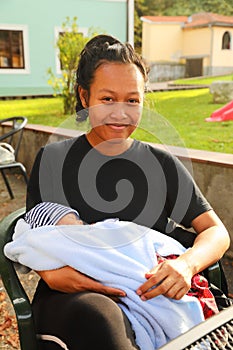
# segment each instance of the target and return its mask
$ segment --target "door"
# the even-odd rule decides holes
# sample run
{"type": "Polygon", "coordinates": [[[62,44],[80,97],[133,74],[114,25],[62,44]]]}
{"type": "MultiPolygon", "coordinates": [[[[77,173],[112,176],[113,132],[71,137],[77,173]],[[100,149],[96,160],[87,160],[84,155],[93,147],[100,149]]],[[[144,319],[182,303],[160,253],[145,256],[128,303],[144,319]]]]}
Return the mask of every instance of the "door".
{"type": "Polygon", "coordinates": [[[186,59],[186,77],[193,77],[202,76],[203,74],[203,58],[198,58],[196,59],[186,59]]]}

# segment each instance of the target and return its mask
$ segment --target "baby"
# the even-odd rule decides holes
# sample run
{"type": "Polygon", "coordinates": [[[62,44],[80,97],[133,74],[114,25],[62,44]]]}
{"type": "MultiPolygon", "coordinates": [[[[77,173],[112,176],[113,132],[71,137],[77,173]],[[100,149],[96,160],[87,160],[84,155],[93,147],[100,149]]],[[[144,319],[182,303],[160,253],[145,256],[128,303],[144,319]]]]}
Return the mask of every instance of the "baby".
{"type": "MultiPolygon", "coordinates": [[[[38,204],[33,208],[25,214],[24,220],[29,224],[31,228],[35,228],[43,226],[66,225],[86,225],[86,223],[80,219],[79,213],[75,210],[69,207],[60,204],[48,202],[43,202],[38,204]]],[[[192,286],[190,290],[187,294],[191,296],[195,296],[200,301],[203,311],[205,318],[207,318],[218,312],[216,303],[212,294],[209,289],[208,283],[206,279],[199,274],[195,274],[192,279],[192,286]]],[[[155,252],[155,256],[157,256],[158,263],[162,263],[166,259],[172,259],[177,258],[177,255],[171,255],[164,257],[155,252]]],[[[113,220],[110,219],[105,222],[110,222],[109,226],[114,225],[114,221],[121,222],[117,219],[113,220]]],[[[98,226],[102,223],[97,223],[98,226]]]]}

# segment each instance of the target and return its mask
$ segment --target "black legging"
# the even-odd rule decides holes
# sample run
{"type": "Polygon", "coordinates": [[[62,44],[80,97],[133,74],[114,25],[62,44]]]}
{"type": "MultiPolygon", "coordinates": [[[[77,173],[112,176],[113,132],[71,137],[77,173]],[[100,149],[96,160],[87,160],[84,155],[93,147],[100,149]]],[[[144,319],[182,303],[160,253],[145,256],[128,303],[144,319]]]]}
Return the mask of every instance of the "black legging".
{"type": "MultiPolygon", "coordinates": [[[[66,344],[68,350],[91,350],[95,349],[108,350],[132,350],[139,349],[135,342],[135,336],[128,319],[117,304],[113,300],[106,296],[96,293],[89,292],[75,293],[70,294],[54,291],[48,288],[46,284],[41,280],[34,297],[33,304],[33,309],[37,333],[42,334],[51,335],[58,338],[66,344]]],[[[60,350],[65,348],[52,341],[40,341],[41,350],[60,350]]]]}

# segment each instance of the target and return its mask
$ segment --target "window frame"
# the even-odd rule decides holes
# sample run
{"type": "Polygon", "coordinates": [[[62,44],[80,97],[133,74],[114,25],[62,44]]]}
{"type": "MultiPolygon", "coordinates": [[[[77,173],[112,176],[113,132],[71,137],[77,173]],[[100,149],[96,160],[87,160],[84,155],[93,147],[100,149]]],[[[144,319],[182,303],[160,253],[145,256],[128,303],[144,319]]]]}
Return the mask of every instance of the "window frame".
{"type": "Polygon", "coordinates": [[[1,30],[14,31],[21,31],[22,33],[23,46],[24,62],[25,67],[23,68],[1,68],[0,66],[0,74],[29,74],[30,72],[29,54],[29,50],[28,31],[28,26],[26,25],[22,25],[4,24],[0,24],[0,28],[1,30]]]}
{"type": "Polygon", "coordinates": [[[231,50],[232,48],[232,37],[230,32],[229,31],[225,31],[222,36],[222,50],[231,50]],[[229,48],[225,48],[224,45],[226,40],[229,40],[228,42],[229,44],[229,48]],[[225,36],[228,36],[228,38],[226,39],[225,40],[225,36]]]}
{"type": "MultiPolygon", "coordinates": [[[[61,27],[55,27],[54,35],[55,41],[54,46],[55,44],[56,49],[55,50],[55,64],[56,74],[61,75],[62,73],[60,61],[59,56],[59,50],[56,46],[57,41],[60,33],[64,32],[63,28],[61,27]]],[[[88,37],[89,29],[86,27],[78,27],[78,32],[83,34],[84,37],[88,37]]]]}

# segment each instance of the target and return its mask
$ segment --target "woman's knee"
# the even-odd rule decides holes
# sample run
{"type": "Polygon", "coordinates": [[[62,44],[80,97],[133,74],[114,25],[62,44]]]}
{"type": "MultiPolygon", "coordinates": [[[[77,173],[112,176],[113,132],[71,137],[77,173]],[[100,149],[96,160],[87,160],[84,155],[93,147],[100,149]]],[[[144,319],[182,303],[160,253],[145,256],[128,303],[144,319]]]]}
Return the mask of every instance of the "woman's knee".
{"type": "Polygon", "coordinates": [[[101,322],[101,323],[105,322],[109,323],[112,318],[115,323],[122,319],[122,312],[119,306],[112,299],[107,296],[101,294],[88,292],[84,292],[77,294],[70,306],[70,310],[72,313],[74,318],[78,317],[82,323],[86,320],[90,323],[90,319],[101,322]]]}
{"type": "Polygon", "coordinates": [[[86,335],[87,338],[91,333],[93,343],[100,345],[105,349],[110,349],[112,350],[117,349],[125,350],[134,349],[138,349],[135,342],[135,337],[129,321],[117,303],[107,296],[95,293],[81,293],[78,297],[77,309],[76,310],[76,315],[79,319],[78,324],[74,320],[73,325],[74,325],[86,335]]]}
{"type": "Polygon", "coordinates": [[[68,349],[76,349],[78,343],[80,349],[91,349],[98,343],[98,348],[116,350],[122,350],[137,349],[135,342],[134,335],[129,321],[122,311],[118,304],[108,297],[97,293],[87,292],[68,294],[58,293],[54,293],[53,297],[46,298],[46,303],[42,305],[40,304],[37,327],[40,332],[58,335],[68,344],[68,349]]]}

